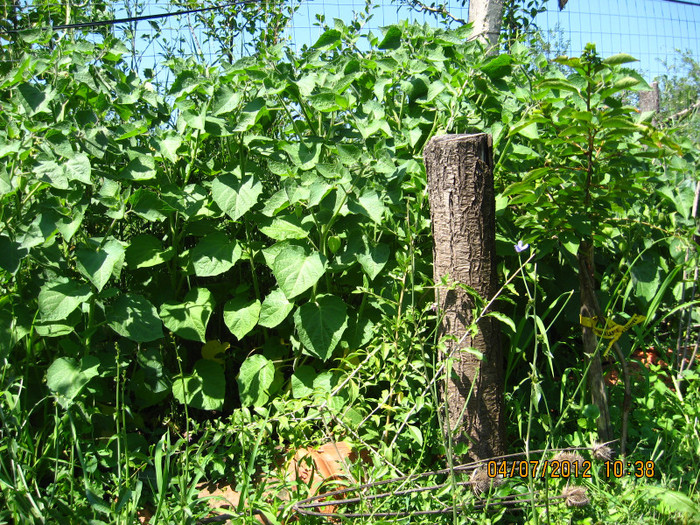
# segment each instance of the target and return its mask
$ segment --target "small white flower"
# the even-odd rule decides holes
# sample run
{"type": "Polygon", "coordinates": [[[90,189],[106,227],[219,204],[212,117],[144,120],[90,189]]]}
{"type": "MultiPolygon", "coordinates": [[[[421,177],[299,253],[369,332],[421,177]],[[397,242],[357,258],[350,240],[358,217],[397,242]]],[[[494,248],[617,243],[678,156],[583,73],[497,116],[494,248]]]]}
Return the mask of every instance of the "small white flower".
{"type": "Polygon", "coordinates": [[[524,244],[522,240],[519,240],[517,244],[514,245],[514,248],[517,253],[521,253],[529,248],[529,244],[524,244]]]}

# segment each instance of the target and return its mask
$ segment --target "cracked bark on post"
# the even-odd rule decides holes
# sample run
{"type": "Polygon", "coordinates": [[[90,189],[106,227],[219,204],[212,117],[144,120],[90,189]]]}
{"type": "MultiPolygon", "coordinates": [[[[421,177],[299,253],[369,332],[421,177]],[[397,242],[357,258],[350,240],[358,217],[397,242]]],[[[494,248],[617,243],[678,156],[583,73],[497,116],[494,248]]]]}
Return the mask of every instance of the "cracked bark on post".
{"type": "Polygon", "coordinates": [[[445,288],[438,285],[446,274],[452,282],[469,286],[487,301],[493,297],[497,289],[495,253],[495,204],[491,137],[487,134],[442,136],[431,139],[424,149],[424,160],[427,173],[434,245],[434,278],[436,285],[436,300],[443,316],[439,329],[439,336],[453,335],[457,340],[446,340],[442,359],[453,357],[452,371],[440,393],[447,406],[446,430],[449,443],[469,443],[468,456],[476,460],[504,454],[505,428],[503,390],[504,363],[500,340],[500,329],[493,317],[481,318],[477,324],[478,332],[474,336],[467,332],[473,321],[474,300],[464,289],[457,287],[445,288]],[[468,351],[472,347],[483,354],[483,361],[468,351]]]}

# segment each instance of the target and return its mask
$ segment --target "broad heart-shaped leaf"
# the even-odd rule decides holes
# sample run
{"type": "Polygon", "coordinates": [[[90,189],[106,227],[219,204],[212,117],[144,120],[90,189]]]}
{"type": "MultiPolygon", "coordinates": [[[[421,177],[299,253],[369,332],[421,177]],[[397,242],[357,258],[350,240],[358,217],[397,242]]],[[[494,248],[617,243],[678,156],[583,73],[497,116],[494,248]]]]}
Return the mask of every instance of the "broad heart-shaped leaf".
{"type": "Polygon", "coordinates": [[[162,324],[152,303],[139,294],[124,294],[107,307],[106,316],[108,325],[118,334],[138,343],[154,341],[163,337],[162,324]]]}
{"type": "Polygon", "coordinates": [[[205,237],[192,249],[191,254],[192,263],[197,276],[202,277],[215,276],[227,271],[240,259],[242,250],[238,243],[230,241],[226,234],[222,232],[216,232],[205,237]]]}
{"type": "Polygon", "coordinates": [[[247,358],[241,366],[239,376],[237,380],[241,405],[245,407],[250,406],[263,406],[269,400],[269,390],[274,380],[275,368],[273,363],[261,354],[256,354],[247,358]]]}
{"type": "Polygon", "coordinates": [[[0,235],[0,267],[13,275],[18,269],[21,261],[30,251],[24,248],[18,243],[13,241],[8,237],[4,235],[0,235]]]}
{"type": "Polygon", "coordinates": [[[247,131],[254,126],[261,117],[267,113],[266,104],[264,99],[259,97],[247,103],[239,114],[239,119],[237,124],[233,131],[239,132],[243,132],[247,131]]]}
{"type": "Polygon", "coordinates": [[[262,184],[253,176],[248,176],[244,182],[231,173],[227,173],[214,180],[212,184],[212,196],[218,207],[234,220],[238,220],[241,217],[256,204],[259,197],[263,190],[262,184]]]}
{"type": "Polygon", "coordinates": [[[119,172],[119,178],[136,181],[148,180],[154,178],[156,175],[155,162],[152,156],[142,154],[129,162],[126,167],[119,172]]]}
{"type": "Polygon", "coordinates": [[[295,305],[289,301],[282,290],[278,288],[269,293],[265,298],[261,307],[258,323],[263,327],[272,328],[280,324],[286,318],[295,305]]]}
{"type": "Polygon", "coordinates": [[[214,361],[206,359],[200,359],[195,364],[192,375],[179,376],[173,379],[172,389],[173,395],[180,403],[202,410],[220,410],[223,406],[225,394],[225,378],[222,366],[214,361]]]}
{"type": "Polygon", "coordinates": [[[100,292],[111,276],[118,277],[120,273],[125,257],[125,248],[118,240],[111,238],[105,242],[103,246],[96,249],[85,247],[76,249],[77,267],[81,274],[87,278],[100,292]]]}
{"type": "Polygon", "coordinates": [[[647,304],[652,301],[662,281],[658,252],[654,251],[650,253],[648,252],[631,267],[630,272],[632,277],[630,286],[634,286],[636,295],[644,300],[647,304]]]}
{"type": "Polygon", "coordinates": [[[56,189],[65,190],[69,189],[70,185],[66,175],[66,171],[64,166],[60,166],[55,160],[46,159],[45,156],[31,169],[37,179],[50,184],[56,189]]]}
{"type": "Polygon", "coordinates": [[[255,327],[258,321],[261,308],[261,304],[259,300],[249,300],[245,297],[237,297],[227,302],[224,308],[224,322],[235,337],[240,340],[255,327]]]}
{"type": "Polygon", "coordinates": [[[160,351],[154,348],[142,348],[137,355],[137,359],[139,366],[135,371],[131,383],[131,387],[134,393],[139,406],[144,407],[151,406],[160,402],[171,392],[172,384],[171,378],[164,369],[162,357],[160,351]]]}
{"type": "Polygon", "coordinates": [[[348,209],[354,213],[360,213],[372,219],[375,223],[380,224],[386,209],[379,196],[374,190],[366,190],[357,200],[353,199],[348,202],[348,209]]]}
{"type": "Polygon", "coordinates": [[[318,252],[310,254],[301,246],[287,246],[276,256],[272,265],[272,271],[281,289],[288,299],[293,299],[314,285],[325,272],[326,258],[318,252]]]}
{"type": "Polygon", "coordinates": [[[172,258],[175,250],[171,247],[166,250],[162,249],[161,241],[154,236],[149,234],[138,235],[131,239],[129,246],[126,251],[125,258],[127,264],[129,268],[143,268],[152,267],[166,262],[172,258]]]}
{"type": "Polygon", "coordinates": [[[41,289],[38,296],[39,311],[42,321],[60,321],[64,320],[81,304],[88,301],[92,295],[89,284],[79,284],[66,278],[60,278],[45,284],[41,289]]]}
{"type": "Polygon", "coordinates": [[[140,217],[148,221],[155,222],[161,222],[167,218],[166,214],[171,211],[166,203],[162,200],[153,192],[144,188],[140,188],[133,193],[129,199],[131,206],[131,211],[140,217]]]}
{"type": "Polygon", "coordinates": [[[308,237],[309,232],[312,228],[312,222],[304,222],[292,214],[283,216],[279,216],[272,219],[264,218],[259,228],[262,233],[273,239],[278,241],[292,239],[304,239],[308,237]]]}
{"type": "Polygon", "coordinates": [[[401,29],[397,25],[393,25],[383,29],[386,29],[383,40],[378,44],[378,49],[396,49],[400,47],[402,34],[401,29]]]}
{"type": "Polygon", "coordinates": [[[329,29],[322,34],[312,48],[317,49],[326,49],[334,45],[340,41],[341,35],[341,31],[334,29],[329,29]]]}
{"type": "Polygon", "coordinates": [[[199,341],[205,344],[206,327],[214,306],[214,299],[207,288],[194,288],[188,292],[183,303],[165,303],[161,306],[159,314],[166,327],[184,339],[199,341]]]}
{"type": "Polygon", "coordinates": [[[240,90],[236,90],[228,85],[223,85],[218,88],[214,94],[210,109],[213,116],[216,116],[231,112],[236,109],[242,100],[243,96],[240,90]]]}
{"type": "Polygon", "coordinates": [[[347,327],[348,320],[346,304],[339,298],[331,295],[322,295],[317,297],[316,301],[307,303],[296,310],[294,314],[294,322],[305,351],[309,354],[324,361],[328,360],[340,340],[343,333],[347,327]]]}
{"type": "Polygon", "coordinates": [[[226,350],[230,348],[230,343],[226,342],[222,343],[217,340],[209,340],[202,348],[201,352],[204,359],[208,359],[218,363],[225,369],[225,363],[224,359],[226,350]]]}
{"type": "Polygon", "coordinates": [[[388,245],[383,243],[380,243],[368,249],[365,253],[357,255],[357,259],[360,264],[371,280],[373,280],[380,272],[387,262],[389,258],[390,249],[388,245]]]}
{"type": "Polygon", "coordinates": [[[80,363],[71,358],[58,358],[51,365],[47,371],[47,385],[58,401],[64,408],[68,408],[73,402],[76,397],[90,380],[94,377],[98,375],[98,369],[100,362],[98,358],[94,356],[87,356],[82,359],[80,363]]]}
{"type": "Polygon", "coordinates": [[[28,83],[23,83],[18,86],[18,91],[21,96],[21,101],[26,109],[30,117],[37,113],[49,110],[49,104],[54,97],[56,96],[57,92],[47,85],[42,86],[42,90],[28,83]]]}
{"type": "Polygon", "coordinates": [[[303,365],[296,368],[291,378],[292,395],[296,399],[302,398],[313,394],[314,390],[314,381],[318,375],[316,371],[313,367],[307,365],[303,365]]]}
{"type": "Polygon", "coordinates": [[[88,156],[82,153],[81,153],[68,160],[65,166],[65,171],[66,177],[70,180],[77,180],[82,183],[90,185],[92,184],[91,177],[91,165],[88,156]]]}

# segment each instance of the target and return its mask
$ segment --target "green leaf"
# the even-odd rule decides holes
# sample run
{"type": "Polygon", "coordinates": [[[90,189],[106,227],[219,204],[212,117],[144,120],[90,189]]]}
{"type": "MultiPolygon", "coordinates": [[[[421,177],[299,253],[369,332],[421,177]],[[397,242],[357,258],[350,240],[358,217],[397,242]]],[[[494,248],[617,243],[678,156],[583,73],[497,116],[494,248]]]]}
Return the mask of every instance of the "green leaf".
{"type": "Polygon", "coordinates": [[[146,407],[154,405],[162,401],[171,392],[172,386],[172,381],[164,368],[162,356],[159,350],[155,348],[141,348],[137,356],[137,360],[139,367],[135,372],[131,382],[131,386],[140,407],[146,407]]]}
{"type": "Polygon", "coordinates": [[[167,160],[173,163],[176,163],[180,157],[177,152],[182,143],[182,137],[174,132],[169,130],[164,136],[152,139],[151,143],[156,151],[154,154],[156,158],[167,160]]]}
{"type": "Polygon", "coordinates": [[[636,296],[643,298],[647,304],[653,300],[658,288],[661,283],[661,275],[659,269],[659,260],[658,253],[646,254],[640,259],[629,269],[632,277],[632,282],[635,287],[636,296]]]}
{"type": "Polygon", "coordinates": [[[43,90],[38,89],[34,86],[27,83],[23,83],[16,87],[22,98],[22,102],[29,115],[32,116],[38,113],[48,111],[50,110],[49,105],[52,99],[56,96],[56,92],[48,86],[42,86],[43,90]]]}
{"type": "Polygon", "coordinates": [[[81,153],[68,160],[65,166],[65,173],[68,180],[76,180],[85,184],[90,185],[92,184],[91,177],[91,165],[88,156],[81,153]]]}
{"type": "Polygon", "coordinates": [[[401,46],[401,41],[402,33],[400,29],[397,25],[392,25],[387,28],[383,39],[378,45],[378,49],[397,49],[401,46]]]}
{"type": "Polygon", "coordinates": [[[162,324],[152,303],[139,294],[124,294],[106,308],[107,323],[116,333],[138,343],[154,341],[163,337],[162,324]]]}
{"type": "Polygon", "coordinates": [[[4,166],[0,166],[0,197],[4,196],[13,191],[13,185],[9,174],[4,166]]]}
{"type": "Polygon", "coordinates": [[[323,33],[312,47],[315,49],[324,50],[334,46],[335,44],[340,42],[341,32],[335,29],[329,29],[323,33]]]}
{"type": "Polygon", "coordinates": [[[198,184],[189,184],[183,188],[174,185],[170,185],[162,189],[162,194],[163,201],[167,204],[166,209],[168,212],[167,206],[182,213],[188,219],[199,216],[210,217],[218,215],[208,207],[211,201],[207,190],[202,186],[198,184]]]}
{"type": "Polygon", "coordinates": [[[620,90],[628,89],[637,86],[640,82],[640,80],[631,76],[625,76],[615,82],[614,87],[615,89],[620,90]]]}
{"type": "Polygon", "coordinates": [[[527,121],[518,124],[511,129],[511,134],[518,133],[522,135],[527,138],[535,140],[539,139],[538,127],[536,122],[531,122],[527,121]]]}
{"type": "Polygon", "coordinates": [[[366,251],[365,253],[357,255],[357,260],[367,274],[370,280],[373,280],[381,271],[389,259],[390,249],[388,245],[383,243],[379,243],[366,251]]]}
{"type": "Polygon", "coordinates": [[[59,166],[54,160],[44,159],[37,163],[32,170],[37,179],[48,183],[56,189],[65,190],[69,189],[69,185],[65,170],[63,166],[59,166]]]}
{"type": "Polygon", "coordinates": [[[235,337],[240,340],[253,329],[258,322],[261,310],[261,304],[259,300],[249,300],[244,297],[237,297],[230,300],[225,304],[224,311],[224,322],[235,337]]]}
{"type": "Polygon", "coordinates": [[[280,324],[286,318],[295,305],[289,301],[282,290],[278,288],[269,293],[265,298],[261,306],[260,314],[258,323],[263,327],[272,328],[280,324]]]}
{"type": "Polygon", "coordinates": [[[164,251],[161,243],[155,236],[148,234],[142,234],[132,238],[128,248],[126,249],[125,258],[126,263],[129,268],[144,268],[156,266],[166,262],[172,258],[174,254],[174,250],[173,246],[164,251]]]}
{"type": "Polygon", "coordinates": [[[216,116],[228,113],[236,109],[242,100],[242,92],[228,85],[223,85],[218,88],[214,94],[210,109],[212,114],[216,116]]]}
{"type": "Polygon", "coordinates": [[[348,203],[348,209],[354,213],[360,213],[368,217],[378,224],[381,224],[386,209],[377,192],[373,190],[365,190],[357,201],[353,200],[348,203]]]}
{"type": "Polygon", "coordinates": [[[150,180],[156,176],[155,163],[153,157],[145,155],[139,155],[138,157],[130,161],[119,173],[119,178],[136,181],[150,180]]]}
{"type": "Polygon", "coordinates": [[[234,241],[230,241],[227,235],[221,232],[216,232],[205,237],[192,249],[191,254],[192,262],[196,275],[200,277],[216,276],[227,271],[240,259],[242,251],[238,243],[234,241]]]}
{"type": "Polygon", "coordinates": [[[206,328],[214,306],[214,298],[207,288],[193,288],[186,296],[184,302],[180,303],[171,302],[165,303],[161,306],[159,314],[166,327],[184,339],[205,342],[206,328]]]}
{"type": "Polygon", "coordinates": [[[670,516],[679,513],[694,521],[700,520],[700,506],[687,495],[681,492],[671,490],[667,487],[647,484],[644,489],[647,496],[659,500],[659,507],[661,511],[670,516]]]}
{"type": "Polygon", "coordinates": [[[278,146],[288,154],[293,164],[303,170],[309,170],[314,168],[318,164],[322,149],[320,144],[317,142],[306,141],[308,142],[294,143],[282,143],[278,146]]]}
{"type": "Polygon", "coordinates": [[[244,132],[250,130],[257,122],[262,115],[267,112],[264,99],[260,98],[256,98],[245,105],[240,114],[238,122],[233,131],[240,132],[244,132]]]}
{"type": "Polygon", "coordinates": [[[301,365],[295,369],[294,373],[291,378],[291,384],[292,394],[295,399],[303,398],[311,395],[314,391],[314,381],[318,375],[313,367],[306,365],[301,365]]]}
{"type": "Polygon", "coordinates": [[[85,276],[100,292],[112,276],[118,279],[125,257],[125,248],[120,242],[111,237],[101,248],[93,249],[89,247],[83,247],[76,250],[77,268],[83,276],[85,276]]]}
{"type": "Polygon", "coordinates": [[[305,291],[315,284],[325,272],[326,258],[317,252],[310,254],[301,246],[287,246],[281,250],[274,260],[271,269],[281,289],[288,299],[292,299],[305,291]]]}
{"type": "Polygon", "coordinates": [[[262,355],[256,354],[247,358],[241,366],[239,376],[237,380],[241,405],[245,407],[250,405],[258,407],[265,405],[269,399],[269,392],[274,380],[275,368],[273,363],[262,355]]]}
{"type": "Polygon", "coordinates": [[[565,79],[546,79],[539,84],[539,87],[543,88],[556,89],[568,91],[575,93],[580,92],[577,86],[565,79]]]}
{"type": "Polygon", "coordinates": [[[42,321],[64,321],[77,307],[90,299],[92,295],[89,285],[85,284],[79,284],[66,278],[59,278],[43,285],[39,293],[38,298],[39,310],[42,321]]]}
{"type": "Polygon", "coordinates": [[[299,338],[304,347],[305,352],[324,361],[328,360],[331,356],[333,351],[338,344],[347,326],[348,321],[346,305],[341,299],[332,295],[321,295],[313,302],[306,303],[295,311],[294,316],[295,325],[299,334],[299,338]]]}
{"type": "Polygon", "coordinates": [[[0,235],[0,267],[11,274],[14,274],[18,269],[21,261],[30,251],[22,247],[21,244],[13,241],[4,235],[0,235]]]}
{"type": "Polygon", "coordinates": [[[275,240],[302,239],[306,239],[313,225],[309,222],[303,222],[293,214],[277,217],[272,220],[263,220],[259,230],[269,237],[275,240]]]}
{"type": "Polygon", "coordinates": [[[493,311],[486,314],[487,315],[495,318],[506,325],[511,329],[513,333],[517,332],[515,324],[511,318],[500,312],[493,311]]]}
{"type": "Polygon", "coordinates": [[[169,211],[167,204],[162,200],[153,192],[144,188],[140,188],[133,193],[129,199],[132,207],[131,210],[137,215],[143,219],[152,222],[161,222],[167,218],[166,211],[169,211]]]}
{"type": "Polygon", "coordinates": [[[481,71],[483,72],[492,78],[501,78],[510,71],[510,65],[513,60],[511,56],[507,54],[501,54],[489,60],[489,61],[481,67],[481,71]]]}
{"type": "Polygon", "coordinates": [[[205,128],[206,116],[203,112],[203,107],[202,110],[197,109],[196,111],[185,110],[181,112],[180,117],[187,125],[194,129],[203,131],[205,128]]]}
{"type": "Polygon", "coordinates": [[[247,177],[245,181],[242,181],[232,173],[227,173],[214,180],[212,184],[212,197],[221,210],[227,214],[235,221],[241,217],[257,203],[257,201],[263,190],[262,184],[253,176],[247,177]]]}
{"type": "Polygon", "coordinates": [[[78,395],[93,377],[97,376],[100,363],[99,359],[94,356],[86,356],[79,363],[75,360],[71,358],[59,358],[55,360],[47,370],[47,386],[56,397],[59,403],[66,409],[70,406],[78,395]]]}
{"type": "Polygon", "coordinates": [[[623,53],[619,53],[603,59],[602,63],[609,65],[618,65],[626,63],[635,62],[639,60],[628,54],[623,53]]]}
{"type": "Polygon", "coordinates": [[[224,371],[221,365],[211,360],[205,359],[200,359],[195,364],[192,375],[179,376],[173,379],[172,389],[173,395],[178,402],[202,410],[220,410],[223,406],[226,387],[224,371]]]}
{"type": "Polygon", "coordinates": [[[324,92],[320,93],[314,94],[307,99],[313,108],[321,112],[330,112],[342,109],[338,104],[336,98],[336,94],[332,92],[324,92]]]}

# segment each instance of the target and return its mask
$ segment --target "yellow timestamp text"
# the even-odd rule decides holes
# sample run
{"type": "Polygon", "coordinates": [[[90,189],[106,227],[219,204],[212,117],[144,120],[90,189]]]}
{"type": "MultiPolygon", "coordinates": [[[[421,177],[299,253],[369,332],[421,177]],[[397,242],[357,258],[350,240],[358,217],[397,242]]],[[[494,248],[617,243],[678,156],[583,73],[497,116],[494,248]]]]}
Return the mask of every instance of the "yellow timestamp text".
{"type": "Polygon", "coordinates": [[[606,477],[623,478],[621,477],[629,476],[639,478],[653,478],[656,474],[656,466],[653,460],[624,461],[620,460],[616,460],[614,461],[606,461],[604,464],[604,469],[606,477]]]}
{"type": "Polygon", "coordinates": [[[505,478],[543,478],[547,477],[552,478],[567,478],[574,477],[591,478],[592,463],[587,460],[580,461],[558,460],[554,460],[536,460],[524,461],[526,460],[508,462],[491,460],[487,464],[487,473],[489,477],[494,478],[498,477],[505,478]]]}

